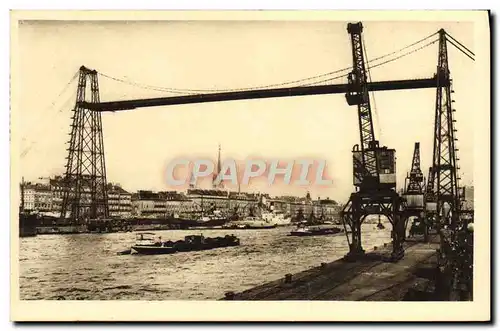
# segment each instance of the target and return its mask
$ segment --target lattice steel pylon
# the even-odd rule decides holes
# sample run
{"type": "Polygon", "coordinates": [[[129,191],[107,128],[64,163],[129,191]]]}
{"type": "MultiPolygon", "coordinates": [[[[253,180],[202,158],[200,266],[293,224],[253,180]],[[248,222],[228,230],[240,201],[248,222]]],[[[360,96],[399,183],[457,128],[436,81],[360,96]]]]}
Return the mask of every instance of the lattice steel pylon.
{"type": "Polygon", "coordinates": [[[472,292],[471,283],[467,280],[472,277],[471,265],[467,265],[468,254],[472,255],[472,250],[466,247],[472,239],[466,228],[466,224],[460,216],[461,205],[457,172],[458,168],[455,141],[456,141],[454,124],[452,103],[455,101],[451,99],[452,90],[447,52],[447,34],[442,28],[439,32],[439,55],[437,75],[438,84],[436,97],[433,160],[428,191],[432,190],[431,195],[435,200],[435,212],[436,226],[441,239],[439,262],[442,272],[442,283],[437,287],[443,299],[450,300],[460,300],[464,298],[470,299],[472,292]]]}
{"type": "Polygon", "coordinates": [[[420,167],[420,143],[416,142],[414,147],[414,151],[413,155],[411,168],[410,172],[407,177],[408,180],[406,188],[405,193],[410,194],[423,194],[423,174],[420,167]]]}
{"type": "Polygon", "coordinates": [[[433,156],[432,173],[429,177],[430,182],[428,188],[434,191],[436,206],[436,212],[440,228],[447,227],[455,229],[458,224],[460,201],[458,187],[456,147],[455,146],[455,132],[453,114],[451,94],[452,92],[450,74],[448,63],[446,33],[442,28],[439,32],[439,52],[437,73],[436,78],[438,82],[436,97],[433,156]]]}
{"type": "Polygon", "coordinates": [[[86,97],[88,87],[90,87],[90,103],[100,103],[97,72],[82,66],[80,68],[76,102],[73,114],[71,128],[71,137],[69,143],[65,177],[64,178],[64,191],[61,212],[61,218],[66,218],[68,212],[73,223],[79,224],[89,219],[103,219],[109,217],[109,211],[107,189],[105,160],[102,127],[101,113],[81,107],[86,97]]]}

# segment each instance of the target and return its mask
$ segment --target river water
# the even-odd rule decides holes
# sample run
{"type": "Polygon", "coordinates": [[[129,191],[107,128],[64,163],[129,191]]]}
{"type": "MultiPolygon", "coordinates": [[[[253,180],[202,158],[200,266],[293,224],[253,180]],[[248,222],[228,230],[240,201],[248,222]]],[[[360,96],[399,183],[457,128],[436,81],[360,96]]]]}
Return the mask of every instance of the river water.
{"type": "MultiPolygon", "coordinates": [[[[286,274],[299,272],[342,257],[347,251],[346,235],[306,237],[288,237],[291,227],[281,227],[276,229],[254,230],[171,230],[154,232],[165,240],[181,240],[185,235],[202,233],[207,237],[223,236],[232,233],[240,238],[241,246],[202,251],[150,256],[130,255],[117,256],[117,252],[128,248],[135,242],[135,233],[55,235],[40,235],[36,237],[20,238],[20,299],[25,300],[59,299],[74,300],[215,300],[223,297],[226,291],[241,291],[282,277],[286,274]]],[[[363,229],[363,247],[367,250],[390,240],[390,224],[386,224],[386,230],[376,230],[374,224],[364,224],[363,229]]]]}

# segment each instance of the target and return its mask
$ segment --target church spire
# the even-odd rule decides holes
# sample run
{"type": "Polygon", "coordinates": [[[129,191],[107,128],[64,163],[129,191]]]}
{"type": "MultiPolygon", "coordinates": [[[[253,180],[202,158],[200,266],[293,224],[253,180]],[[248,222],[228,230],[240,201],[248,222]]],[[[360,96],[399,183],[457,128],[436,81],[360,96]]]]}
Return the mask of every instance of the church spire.
{"type": "Polygon", "coordinates": [[[213,186],[214,189],[221,188],[223,188],[223,184],[222,180],[218,185],[215,183],[215,180],[220,173],[221,171],[221,146],[219,142],[218,152],[217,164],[217,168],[215,174],[214,172],[213,181],[214,181],[213,186]]]}
{"type": "Polygon", "coordinates": [[[221,146],[219,142],[218,153],[217,169],[217,173],[220,173],[221,169],[221,146]]]}

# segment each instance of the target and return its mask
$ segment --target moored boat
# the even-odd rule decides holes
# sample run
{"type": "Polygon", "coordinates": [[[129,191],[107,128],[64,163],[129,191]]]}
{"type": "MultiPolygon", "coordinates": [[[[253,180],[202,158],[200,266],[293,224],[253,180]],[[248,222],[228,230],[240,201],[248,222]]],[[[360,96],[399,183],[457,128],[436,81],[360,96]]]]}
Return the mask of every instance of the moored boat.
{"type": "Polygon", "coordinates": [[[224,216],[220,211],[216,210],[211,213],[203,216],[197,220],[195,225],[190,227],[203,227],[207,228],[214,227],[221,227],[229,221],[228,217],[224,216]]]}
{"type": "Polygon", "coordinates": [[[223,228],[236,229],[269,229],[276,228],[277,225],[269,220],[257,217],[249,216],[241,220],[231,221],[223,226],[223,228]]]}
{"type": "Polygon", "coordinates": [[[37,214],[32,214],[24,212],[20,213],[19,214],[19,236],[22,237],[32,237],[37,235],[37,226],[39,222],[39,219],[37,214]]]}
{"type": "Polygon", "coordinates": [[[262,218],[270,223],[275,225],[278,226],[286,226],[291,224],[291,218],[286,216],[283,212],[273,210],[272,212],[264,213],[262,213],[262,218]]]}
{"type": "Polygon", "coordinates": [[[299,225],[296,229],[291,231],[290,236],[307,236],[326,235],[330,235],[342,233],[345,231],[343,229],[334,225],[326,224],[319,224],[317,225],[299,225]]]}

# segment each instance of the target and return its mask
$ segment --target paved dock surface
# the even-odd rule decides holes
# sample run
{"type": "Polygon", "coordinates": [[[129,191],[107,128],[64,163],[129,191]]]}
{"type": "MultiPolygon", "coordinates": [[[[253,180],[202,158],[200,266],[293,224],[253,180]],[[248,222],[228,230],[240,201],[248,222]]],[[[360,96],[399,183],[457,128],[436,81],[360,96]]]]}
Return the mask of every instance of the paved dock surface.
{"type": "Polygon", "coordinates": [[[440,246],[434,239],[429,243],[408,240],[404,245],[405,255],[399,262],[385,262],[381,257],[389,255],[392,249],[390,243],[376,248],[361,261],[351,262],[340,260],[329,263],[292,275],[285,276],[281,279],[238,293],[231,293],[224,300],[326,300],[349,301],[392,301],[415,300],[409,298],[409,293],[428,291],[434,284],[433,280],[437,271],[437,256],[436,251],[440,246]]]}

